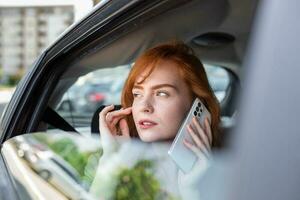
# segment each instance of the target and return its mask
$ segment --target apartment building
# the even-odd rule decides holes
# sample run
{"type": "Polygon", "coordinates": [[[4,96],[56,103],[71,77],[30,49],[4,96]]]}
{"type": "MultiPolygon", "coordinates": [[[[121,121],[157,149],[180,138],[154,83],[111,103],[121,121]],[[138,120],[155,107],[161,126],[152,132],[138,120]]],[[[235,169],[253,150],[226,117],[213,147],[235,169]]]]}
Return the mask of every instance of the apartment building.
{"type": "Polygon", "coordinates": [[[93,2],[89,0],[66,0],[62,1],[58,0],[29,0],[25,1],[19,0],[15,0],[5,4],[0,5],[0,68],[2,68],[2,73],[7,76],[26,71],[31,67],[34,61],[41,52],[51,43],[69,26],[92,8],[93,2]]]}

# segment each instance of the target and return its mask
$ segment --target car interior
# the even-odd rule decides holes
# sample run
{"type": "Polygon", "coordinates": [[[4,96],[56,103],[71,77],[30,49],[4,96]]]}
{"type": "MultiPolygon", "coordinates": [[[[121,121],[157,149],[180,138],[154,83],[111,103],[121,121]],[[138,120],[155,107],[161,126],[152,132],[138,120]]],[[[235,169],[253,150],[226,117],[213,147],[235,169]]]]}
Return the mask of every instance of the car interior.
{"type": "MultiPolygon", "coordinates": [[[[240,69],[246,49],[256,4],[249,0],[241,2],[236,0],[224,1],[215,1],[194,1],[181,5],[177,5],[167,11],[151,16],[140,17],[138,23],[134,19],[126,24],[121,25],[126,27],[126,31],[122,31],[114,33],[112,39],[104,44],[96,38],[83,48],[78,50],[76,57],[70,58],[63,62],[64,72],[61,76],[54,90],[48,103],[48,107],[43,118],[43,122],[50,124],[50,128],[56,128],[68,131],[73,131],[80,132],[75,128],[87,126],[91,129],[90,124],[95,124],[92,120],[93,112],[80,118],[84,121],[79,125],[75,125],[76,117],[70,110],[69,117],[62,117],[57,107],[61,103],[63,96],[67,94],[68,89],[74,85],[80,78],[99,70],[100,74],[102,69],[112,69],[119,66],[131,65],[139,55],[147,49],[163,42],[178,41],[182,41],[192,47],[196,55],[205,65],[216,66],[225,70],[229,81],[228,85],[224,88],[225,94],[220,102],[222,117],[222,122],[221,127],[225,133],[234,126],[234,117],[237,112],[236,107],[236,99],[241,86],[241,79],[240,69]]],[[[38,130],[45,130],[45,124],[41,123],[38,130]]]]}
{"type": "MultiPolygon", "coordinates": [[[[99,125],[98,114],[104,106],[112,103],[120,107],[120,96],[124,82],[131,67],[138,56],[148,49],[162,43],[177,41],[181,41],[190,46],[196,55],[203,63],[213,90],[220,103],[221,109],[221,122],[220,127],[222,132],[223,146],[226,146],[226,138],[236,126],[235,119],[239,112],[237,108],[238,97],[243,87],[243,76],[241,68],[246,53],[256,7],[257,1],[249,0],[240,1],[236,0],[194,0],[167,1],[154,1],[146,6],[140,0],[140,6],[130,7],[132,2],[121,9],[128,9],[128,12],[114,12],[111,16],[106,13],[105,3],[103,7],[103,12],[99,12],[97,7],[82,21],[86,20],[90,31],[82,35],[78,27],[74,26],[53,44],[37,61],[43,60],[45,55],[50,55],[54,57],[39,65],[44,74],[49,73],[48,80],[41,81],[44,85],[35,88],[34,93],[38,94],[28,101],[30,117],[22,117],[17,128],[11,130],[11,135],[7,134],[6,139],[19,134],[37,132],[60,133],[60,131],[73,132],[83,135],[99,136],[99,125]],[[90,19],[98,15],[105,19],[99,25],[90,19]],[[70,39],[74,35],[81,39],[72,47],[70,39]],[[65,37],[70,46],[62,47],[60,42],[65,37]]],[[[19,112],[19,116],[15,117],[16,121],[23,114],[19,112]]],[[[27,77],[34,76],[33,70],[27,77]]],[[[24,87],[22,81],[19,87],[24,87]]],[[[44,76],[35,76],[39,79],[44,76]]],[[[9,106],[14,105],[13,100],[9,106]]],[[[46,134],[51,136],[56,134],[46,134]]]]}
{"type": "MultiPolygon", "coordinates": [[[[85,146],[93,146],[91,141],[100,146],[98,134],[89,134],[97,131],[97,114],[103,105],[110,103],[119,104],[119,92],[131,66],[139,55],[147,49],[164,42],[180,40],[192,47],[196,54],[204,64],[208,75],[211,79],[211,85],[220,101],[222,112],[222,121],[221,125],[226,137],[234,127],[231,150],[218,152],[214,158],[215,163],[202,178],[203,182],[195,187],[202,195],[203,199],[299,199],[298,185],[299,181],[299,157],[297,149],[299,145],[298,109],[299,95],[292,87],[299,84],[297,63],[299,62],[297,39],[300,29],[296,22],[298,14],[298,2],[268,1],[261,1],[245,0],[202,0],[180,0],[122,1],[106,1],[94,10],[81,22],[73,26],[38,58],[36,66],[19,85],[0,124],[5,124],[1,138],[4,141],[19,134],[26,136],[35,135],[24,133],[41,132],[41,136],[60,138],[66,130],[82,134],[87,133],[94,137],[85,146]],[[93,91],[95,84],[99,84],[104,88],[110,84],[114,85],[111,90],[93,91]],[[85,107],[87,101],[93,102],[95,107],[85,107]],[[88,98],[82,98],[86,93],[88,98]],[[106,5],[113,5],[108,9],[106,5]],[[45,63],[38,63],[41,59],[45,63]],[[239,121],[235,122],[236,115],[239,121]],[[98,22],[95,18],[100,18],[98,22]]],[[[7,162],[13,157],[3,151],[12,149],[1,148],[1,177],[0,186],[5,193],[0,193],[0,197],[11,199],[19,199],[16,193],[25,189],[19,178],[25,175],[23,167],[14,181],[9,169],[17,167],[17,162],[7,162]]],[[[122,159],[131,163],[127,149],[123,149],[122,159]]],[[[96,168],[102,152],[99,150],[92,169],[96,168]]],[[[107,168],[103,168],[103,177],[111,166],[109,162],[105,163],[107,168]]],[[[71,134],[78,137],[81,143],[83,139],[82,135],[71,134]]],[[[74,158],[75,151],[71,151],[70,158],[74,158]]],[[[178,182],[168,179],[170,185],[178,182]]],[[[144,152],[133,149],[137,153],[145,154],[144,152]]],[[[29,189],[37,189],[29,184],[29,189]]],[[[66,142],[59,146],[67,147],[66,142]]],[[[186,199],[199,199],[192,196],[186,199]]],[[[113,163],[116,157],[110,158],[113,163]]],[[[90,179],[94,180],[94,172],[90,179]]],[[[103,190],[105,195],[109,190],[103,190]]]]}

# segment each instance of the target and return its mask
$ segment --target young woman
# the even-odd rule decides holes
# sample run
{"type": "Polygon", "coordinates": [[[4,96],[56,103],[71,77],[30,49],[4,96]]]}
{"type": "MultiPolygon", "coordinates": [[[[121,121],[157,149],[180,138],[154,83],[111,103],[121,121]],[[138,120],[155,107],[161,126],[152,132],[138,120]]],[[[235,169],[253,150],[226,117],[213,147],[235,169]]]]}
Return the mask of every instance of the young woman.
{"type": "MultiPolygon", "coordinates": [[[[193,100],[197,97],[201,99],[210,112],[212,117],[210,125],[207,119],[204,128],[195,119],[193,122],[196,128],[195,130],[188,126],[189,131],[196,145],[196,148],[200,150],[209,151],[211,146],[215,146],[219,144],[219,137],[218,126],[220,119],[220,111],[219,104],[210,86],[203,66],[199,59],[193,54],[192,49],[182,43],[171,43],[157,46],[147,51],[137,59],[129,74],[122,93],[122,105],[123,109],[115,111],[113,105],[108,106],[103,109],[99,116],[100,124],[100,133],[104,132],[113,135],[121,135],[131,137],[137,137],[146,142],[150,142],[164,140],[173,140],[183,119],[189,110],[193,100]]],[[[191,144],[185,143],[187,147],[194,151],[196,150],[191,144]]]]}
{"type": "MultiPolygon", "coordinates": [[[[220,119],[220,111],[219,104],[210,86],[203,66],[199,59],[194,55],[192,49],[182,43],[169,43],[160,45],[148,50],[138,58],[130,72],[124,87],[122,95],[122,109],[113,111],[114,105],[106,106],[101,112],[99,117],[100,131],[102,139],[119,137],[138,138],[144,142],[167,141],[172,142],[182,122],[190,108],[194,99],[197,97],[205,104],[211,114],[211,124],[206,118],[204,127],[194,118],[191,124],[186,127],[194,142],[194,144],[184,141],[184,145],[192,151],[198,156],[198,164],[194,167],[190,173],[186,174],[181,173],[179,177],[179,184],[184,185],[202,172],[210,153],[211,147],[219,144],[219,137],[218,126],[220,119]]],[[[112,148],[108,145],[104,146],[104,154],[107,148],[112,148]]]]}

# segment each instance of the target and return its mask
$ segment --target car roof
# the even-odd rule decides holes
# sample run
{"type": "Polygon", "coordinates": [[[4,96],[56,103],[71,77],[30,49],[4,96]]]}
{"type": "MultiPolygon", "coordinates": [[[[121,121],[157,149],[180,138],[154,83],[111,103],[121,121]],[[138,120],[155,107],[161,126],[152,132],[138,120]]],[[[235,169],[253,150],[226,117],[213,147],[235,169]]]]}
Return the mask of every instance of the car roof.
{"type": "Polygon", "coordinates": [[[194,50],[196,54],[203,62],[228,68],[238,74],[245,52],[250,33],[251,26],[257,1],[249,0],[240,1],[236,0],[223,1],[217,0],[211,0],[209,1],[191,1],[183,3],[165,12],[150,17],[139,24],[135,24],[134,27],[128,27],[129,31],[106,46],[96,47],[93,52],[88,52],[87,55],[80,60],[63,75],[67,78],[77,77],[99,68],[113,67],[121,65],[133,63],[137,56],[138,56],[147,49],[156,45],[159,43],[174,40],[181,40],[190,45],[194,50]]]}

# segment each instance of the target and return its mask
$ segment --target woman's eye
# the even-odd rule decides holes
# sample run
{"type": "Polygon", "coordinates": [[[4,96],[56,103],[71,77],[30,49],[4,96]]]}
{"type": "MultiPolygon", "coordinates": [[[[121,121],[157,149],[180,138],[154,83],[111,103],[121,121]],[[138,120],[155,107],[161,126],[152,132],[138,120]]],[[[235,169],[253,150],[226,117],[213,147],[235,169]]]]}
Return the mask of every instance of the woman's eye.
{"type": "Polygon", "coordinates": [[[157,93],[157,97],[158,96],[166,97],[170,95],[166,92],[162,91],[158,91],[157,93]]]}
{"type": "Polygon", "coordinates": [[[133,96],[134,98],[139,97],[142,95],[139,93],[133,92],[133,96]]]}

